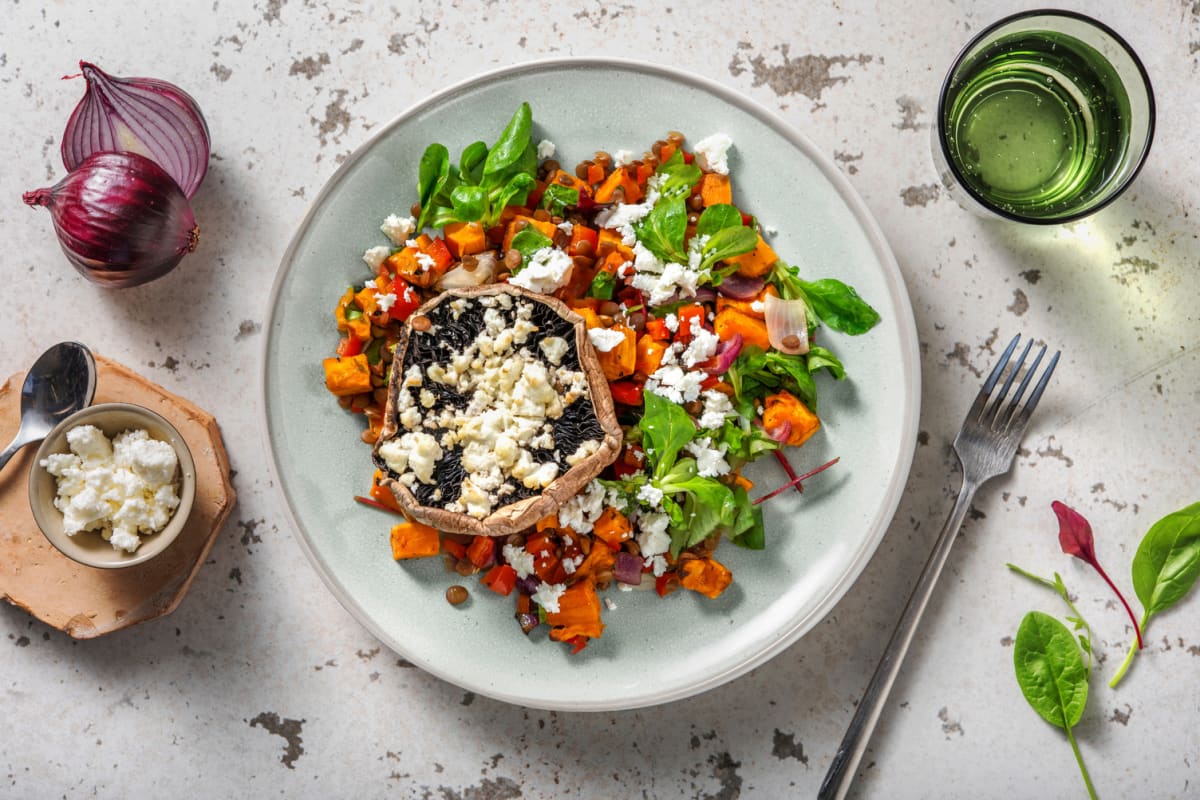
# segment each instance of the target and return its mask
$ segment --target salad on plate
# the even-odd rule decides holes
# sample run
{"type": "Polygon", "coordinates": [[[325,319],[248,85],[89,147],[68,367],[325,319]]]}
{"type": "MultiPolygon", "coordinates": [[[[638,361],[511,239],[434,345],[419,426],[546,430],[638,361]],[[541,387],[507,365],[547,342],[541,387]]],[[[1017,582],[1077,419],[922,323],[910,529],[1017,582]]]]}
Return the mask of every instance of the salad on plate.
{"type": "Polygon", "coordinates": [[[443,556],[449,569],[515,601],[515,619],[526,633],[542,628],[577,652],[603,633],[603,608],[616,608],[606,589],[651,588],[663,597],[681,589],[716,598],[731,584],[732,574],[715,556],[720,540],[757,551],[767,545],[760,504],[834,464],[836,459],[798,476],[787,454],[819,433],[818,379],[844,380],[846,369],[826,343],[826,330],[860,336],[879,322],[879,314],[851,287],[836,278],[810,278],[777,255],[770,242],[774,232],[735,202],[729,160],[734,144],[726,134],[714,133],[689,146],[683,134],[672,131],[643,153],[599,151],[570,170],[554,158],[558,147],[546,138],[535,141],[531,107],[524,102],[492,145],[474,141],[454,159],[443,144],[431,144],[419,160],[417,195],[408,214],[388,214],[380,229],[389,242],[365,250],[366,274],[335,301],[336,353],[323,361],[326,384],[343,408],[366,417],[361,440],[375,447],[377,469],[364,503],[407,517],[390,528],[394,559],[443,556]],[[572,459],[547,438],[585,394],[570,369],[555,383],[555,355],[573,367],[586,356],[602,373],[589,399],[612,409],[620,433],[602,468],[548,514],[523,529],[498,535],[456,533],[427,525],[401,499],[436,497],[448,509],[481,518],[504,506],[506,493],[522,497],[553,492],[572,459]],[[400,365],[396,349],[412,335],[438,336],[425,310],[479,287],[508,284],[524,295],[552,298],[583,331],[577,360],[548,338],[564,339],[562,324],[537,325],[491,308],[491,331],[473,331],[456,362],[400,365]],[[742,473],[746,465],[769,454],[781,467],[778,483],[758,487],[742,473]],[[468,424],[486,384],[486,411],[505,422],[485,438],[463,439],[480,426],[468,424]],[[529,408],[530,374],[564,397],[529,408]],[[487,355],[508,382],[503,392],[481,378],[487,355]],[[469,386],[456,416],[439,399],[461,387],[469,386]],[[431,413],[403,418],[396,398],[431,413]],[[506,407],[504,391],[523,393],[506,407]],[[460,463],[470,451],[476,466],[460,463]],[[402,481],[412,492],[391,489],[402,481]]]}

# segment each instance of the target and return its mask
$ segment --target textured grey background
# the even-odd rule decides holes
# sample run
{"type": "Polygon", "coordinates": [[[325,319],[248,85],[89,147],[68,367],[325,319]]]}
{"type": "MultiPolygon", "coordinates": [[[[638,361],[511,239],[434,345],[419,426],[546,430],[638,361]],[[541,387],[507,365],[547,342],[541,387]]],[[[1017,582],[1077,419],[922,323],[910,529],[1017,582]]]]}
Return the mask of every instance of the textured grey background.
{"type": "MultiPolygon", "coordinates": [[[[4,241],[0,360],[4,374],[24,369],[50,341],[77,337],[216,414],[229,447],[241,500],[182,607],[172,616],[101,640],[77,643],[8,606],[0,607],[0,669],[5,725],[0,735],[0,794],[11,796],[384,796],[484,800],[565,796],[687,798],[812,796],[957,488],[950,440],[999,342],[1020,331],[1063,348],[1063,364],[1012,472],[980,493],[867,755],[855,796],[896,798],[1082,796],[1082,786],[1065,739],[1027,708],[1012,677],[1012,637],[1026,609],[1065,613],[1057,597],[1006,573],[1005,561],[1064,577],[1094,629],[1099,662],[1078,739],[1102,797],[1194,797],[1200,751],[1200,596],[1151,623],[1147,648],[1117,692],[1106,686],[1131,633],[1103,582],[1058,551],[1050,502],[1061,498],[1090,517],[1106,567],[1128,591],[1128,563],[1143,531],[1158,517],[1196,500],[1200,255],[1194,224],[1200,175],[1195,149],[1200,6],[1180,0],[1086,5],[1129,39],[1146,61],[1159,99],[1158,136],[1136,187],[1115,205],[1081,224],[1033,231],[966,215],[938,186],[929,154],[929,123],[944,70],[972,31],[1028,3],[707,3],[254,3],[113,3],[113,10],[4,0],[0,8],[0,233],[4,241]],[[924,391],[920,441],[903,501],[881,548],[861,578],[827,619],[787,652],[730,685],[669,706],[597,716],[528,711],[475,697],[397,661],[337,604],[302,557],[269,482],[253,403],[267,298],[277,263],[307,205],[337,164],[381,123],[434,90],[495,66],[551,55],[602,55],[649,59],[691,70],[738,89],[787,118],[842,168],[880,221],[909,284],[920,335],[924,391]],[[82,57],[118,74],[147,74],[176,81],[198,98],[213,131],[213,167],[194,204],[203,228],[201,249],[172,274],[146,287],[109,294],[85,282],[63,261],[44,211],[24,208],[19,193],[61,177],[58,138],[83,85],[59,80],[82,57]]],[[[638,113],[618,87],[580,87],[580,102],[612,104],[613,113],[638,113]]]]}

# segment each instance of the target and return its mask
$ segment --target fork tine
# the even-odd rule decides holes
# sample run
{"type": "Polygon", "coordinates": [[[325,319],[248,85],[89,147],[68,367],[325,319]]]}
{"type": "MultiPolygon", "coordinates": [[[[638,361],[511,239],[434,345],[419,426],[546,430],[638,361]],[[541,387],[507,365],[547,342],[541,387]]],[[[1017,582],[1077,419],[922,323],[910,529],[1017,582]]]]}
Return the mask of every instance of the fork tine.
{"type": "Polygon", "coordinates": [[[987,422],[994,427],[999,422],[1002,429],[1004,421],[1000,420],[1004,400],[1016,377],[1020,372],[1032,345],[1032,340],[1030,340],[1008,373],[1001,389],[995,398],[987,415],[987,422]]]}
{"type": "Polygon", "coordinates": [[[1036,372],[1046,352],[1047,347],[1043,345],[1033,362],[1025,372],[1016,392],[1012,398],[1001,422],[1001,429],[1006,428],[1011,422],[1015,418],[1019,404],[1033,376],[1036,372]]]}
{"type": "Polygon", "coordinates": [[[1056,351],[1035,387],[1028,401],[1016,416],[1015,425],[1023,426],[1037,406],[1044,391],[1058,363],[1061,351],[1056,351]]]}
{"type": "Polygon", "coordinates": [[[996,384],[1017,345],[1021,334],[1017,334],[1010,342],[977,395],[967,415],[968,419],[981,418],[985,407],[996,384]]]}

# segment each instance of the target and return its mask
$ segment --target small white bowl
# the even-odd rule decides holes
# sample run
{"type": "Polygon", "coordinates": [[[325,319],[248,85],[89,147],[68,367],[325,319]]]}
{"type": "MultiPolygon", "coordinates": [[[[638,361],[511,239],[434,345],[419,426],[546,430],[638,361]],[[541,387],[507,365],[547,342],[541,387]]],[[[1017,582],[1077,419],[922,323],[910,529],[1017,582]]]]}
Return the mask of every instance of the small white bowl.
{"type": "Polygon", "coordinates": [[[161,416],[143,407],[125,403],[104,403],[82,409],[59,423],[42,442],[36,454],[29,478],[29,494],[32,513],[46,539],[66,556],[83,565],[105,569],[123,568],[147,562],[168,548],[186,524],[195,497],[196,469],[189,448],[177,429],[161,416]],[[177,453],[180,503],[165,527],[157,533],[143,535],[141,545],[132,554],[116,549],[96,531],[83,531],[68,537],[63,528],[63,515],[53,502],[57,494],[57,479],[40,465],[51,454],[70,452],[66,432],[81,425],[93,425],[111,439],[125,430],[145,429],[151,438],[169,443],[177,453]]]}

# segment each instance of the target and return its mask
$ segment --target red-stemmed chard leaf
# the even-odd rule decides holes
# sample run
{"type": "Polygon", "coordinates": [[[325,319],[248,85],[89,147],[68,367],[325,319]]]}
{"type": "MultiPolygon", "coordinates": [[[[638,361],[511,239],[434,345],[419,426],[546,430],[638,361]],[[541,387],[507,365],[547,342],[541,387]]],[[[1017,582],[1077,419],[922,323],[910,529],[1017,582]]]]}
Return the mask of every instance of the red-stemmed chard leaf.
{"type": "Polygon", "coordinates": [[[1138,650],[1143,647],[1140,626],[1137,619],[1123,595],[1101,566],[1096,556],[1092,529],[1088,521],[1075,510],[1058,501],[1054,501],[1051,506],[1059,521],[1059,542],[1064,553],[1078,558],[1093,567],[1114,592],[1124,607],[1132,622],[1137,640],[1138,650]]]}

